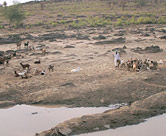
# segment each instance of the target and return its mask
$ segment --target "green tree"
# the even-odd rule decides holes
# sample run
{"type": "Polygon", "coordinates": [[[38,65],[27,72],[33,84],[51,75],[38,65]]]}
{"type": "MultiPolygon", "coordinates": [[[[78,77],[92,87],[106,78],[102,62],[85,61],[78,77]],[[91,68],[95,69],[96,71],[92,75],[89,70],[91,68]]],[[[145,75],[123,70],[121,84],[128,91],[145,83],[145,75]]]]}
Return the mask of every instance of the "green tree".
{"type": "Polygon", "coordinates": [[[19,5],[15,5],[8,7],[4,9],[3,13],[4,17],[8,20],[9,24],[9,28],[12,24],[15,25],[17,27],[19,27],[24,19],[25,19],[25,16],[19,5]]]}

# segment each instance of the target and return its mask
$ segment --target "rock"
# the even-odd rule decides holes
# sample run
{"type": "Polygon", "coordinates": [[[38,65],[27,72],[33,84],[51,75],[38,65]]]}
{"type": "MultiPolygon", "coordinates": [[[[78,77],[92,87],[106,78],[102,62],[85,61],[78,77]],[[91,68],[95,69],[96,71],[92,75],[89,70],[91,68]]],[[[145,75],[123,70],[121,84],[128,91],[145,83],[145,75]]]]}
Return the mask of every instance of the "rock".
{"type": "Polygon", "coordinates": [[[126,54],[126,51],[122,48],[115,48],[111,50],[114,51],[118,51],[120,55],[126,54]]]}
{"type": "Polygon", "coordinates": [[[105,44],[118,44],[125,43],[125,38],[119,37],[121,38],[111,39],[113,40],[100,41],[95,43],[96,45],[105,44]]]}
{"type": "Polygon", "coordinates": [[[44,34],[38,37],[36,37],[40,40],[48,40],[55,41],[57,39],[65,39],[70,37],[64,34],[58,33],[47,33],[49,34],[44,34]]]}
{"type": "Polygon", "coordinates": [[[165,29],[162,29],[158,31],[161,32],[166,33],[166,30],[165,29]]]}
{"type": "Polygon", "coordinates": [[[32,115],[38,114],[38,112],[33,112],[32,115]]]}
{"type": "Polygon", "coordinates": [[[116,33],[115,32],[114,36],[124,36],[124,33],[120,32],[116,33]]]}
{"type": "Polygon", "coordinates": [[[58,51],[54,51],[56,52],[52,52],[49,54],[62,54],[62,52],[58,51]]]}
{"type": "Polygon", "coordinates": [[[41,53],[33,53],[29,54],[29,56],[40,56],[44,54],[41,53]]]}
{"type": "Polygon", "coordinates": [[[68,45],[63,48],[76,48],[74,46],[68,45]]]}
{"type": "Polygon", "coordinates": [[[91,39],[98,40],[106,39],[106,37],[102,35],[97,36],[99,37],[94,37],[91,39]]]}
{"type": "Polygon", "coordinates": [[[166,39],[166,35],[162,36],[158,37],[161,39],[166,39]]]}
{"type": "Polygon", "coordinates": [[[77,40],[90,40],[89,37],[90,36],[78,34],[76,37],[77,40]]]}
{"type": "Polygon", "coordinates": [[[143,50],[145,50],[145,52],[152,53],[162,52],[164,50],[160,49],[160,47],[159,46],[155,46],[151,45],[153,46],[147,47],[143,50]]]}
{"type": "Polygon", "coordinates": [[[70,128],[62,127],[64,128],[59,128],[59,133],[65,136],[69,136],[67,135],[71,134],[72,130],[70,128]]]}
{"type": "Polygon", "coordinates": [[[107,129],[111,128],[110,127],[110,126],[111,125],[107,124],[103,126],[107,129]]]}
{"type": "Polygon", "coordinates": [[[159,48],[161,47],[157,46],[153,46],[153,45],[149,47],[147,47],[144,49],[143,49],[139,47],[132,49],[131,50],[131,51],[142,54],[143,53],[154,53],[161,52],[164,50],[159,48]]]}
{"type": "Polygon", "coordinates": [[[100,130],[97,126],[96,128],[92,129],[96,131],[100,130]]]}
{"type": "Polygon", "coordinates": [[[16,51],[14,50],[7,50],[6,53],[8,55],[16,56],[16,51]]]}
{"type": "Polygon", "coordinates": [[[66,83],[59,86],[66,87],[75,87],[75,85],[71,82],[66,83]]]}
{"type": "Polygon", "coordinates": [[[127,49],[127,47],[125,46],[123,46],[123,49],[127,49]]]}
{"type": "Polygon", "coordinates": [[[4,56],[5,51],[4,53],[4,51],[0,51],[0,56],[4,56]]]}
{"type": "Polygon", "coordinates": [[[86,18],[86,16],[84,15],[78,15],[80,16],[76,16],[76,18],[86,18]]]}
{"type": "Polygon", "coordinates": [[[140,35],[142,36],[144,36],[147,37],[151,35],[147,33],[143,33],[143,34],[140,35]]]}

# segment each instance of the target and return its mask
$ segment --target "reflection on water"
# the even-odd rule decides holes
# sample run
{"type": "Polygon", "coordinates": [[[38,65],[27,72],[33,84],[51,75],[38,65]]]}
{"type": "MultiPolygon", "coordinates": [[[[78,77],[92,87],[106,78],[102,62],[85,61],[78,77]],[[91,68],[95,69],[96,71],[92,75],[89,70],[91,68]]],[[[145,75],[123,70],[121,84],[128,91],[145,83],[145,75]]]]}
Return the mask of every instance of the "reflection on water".
{"type": "Polygon", "coordinates": [[[79,135],[77,136],[166,136],[166,114],[162,114],[164,115],[157,116],[149,119],[148,118],[146,122],[138,124],[139,125],[134,125],[130,126],[122,127],[116,129],[112,129],[104,131],[102,131],[91,133],[79,135]]]}
{"type": "Polygon", "coordinates": [[[51,128],[60,123],[66,120],[76,117],[89,114],[100,113],[110,109],[110,108],[105,107],[95,108],[76,108],[58,107],[54,108],[46,107],[40,107],[24,105],[16,105],[16,106],[6,109],[0,109],[0,136],[34,136],[35,133],[50,129],[51,128]]]}

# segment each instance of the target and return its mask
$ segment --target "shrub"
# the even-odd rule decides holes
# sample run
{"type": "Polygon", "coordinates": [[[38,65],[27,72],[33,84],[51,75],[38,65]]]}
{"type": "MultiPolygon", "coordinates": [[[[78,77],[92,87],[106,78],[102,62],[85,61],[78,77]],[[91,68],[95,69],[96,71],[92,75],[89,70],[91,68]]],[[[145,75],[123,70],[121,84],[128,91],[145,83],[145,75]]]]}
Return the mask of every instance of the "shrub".
{"type": "Polygon", "coordinates": [[[9,26],[12,24],[17,25],[15,26],[19,27],[19,25],[21,25],[23,20],[25,19],[25,16],[23,12],[20,8],[19,5],[15,5],[8,7],[4,8],[3,13],[4,17],[9,21],[9,26]]]}
{"type": "Polygon", "coordinates": [[[157,23],[160,24],[166,24],[166,18],[162,17],[160,17],[159,19],[158,17],[157,23]]]}

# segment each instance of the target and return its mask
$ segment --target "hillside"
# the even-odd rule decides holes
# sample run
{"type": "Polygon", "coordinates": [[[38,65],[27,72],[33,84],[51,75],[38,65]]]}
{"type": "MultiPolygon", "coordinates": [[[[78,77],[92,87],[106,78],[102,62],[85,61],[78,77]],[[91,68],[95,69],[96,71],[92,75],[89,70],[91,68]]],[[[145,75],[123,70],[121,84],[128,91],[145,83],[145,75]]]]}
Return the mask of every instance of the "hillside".
{"type": "MultiPolygon", "coordinates": [[[[23,28],[27,30],[35,27],[41,27],[47,29],[51,29],[52,27],[58,29],[62,29],[66,28],[68,29],[75,28],[92,27],[97,27],[112,26],[112,25],[116,26],[136,24],[166,24],[166,1],[155,2],[151,1],[146,2],[138,1],[133,1],[129,0],[124,2],[125,1],[121,1],[115,2],[117,1],[103,0],[91,0],[67,1],[69,0],[57,2],[52,0],[53,1],[41,2],[29,2],[25,4],[21,4],[21,8],[24,12],[26,18],[23,22],[23,28]]],[[[2,13],[3,8],[1,6],[0,11],[0,22],[1,28],[7,27],[7,22],[3,16],[2,13]]]]}

